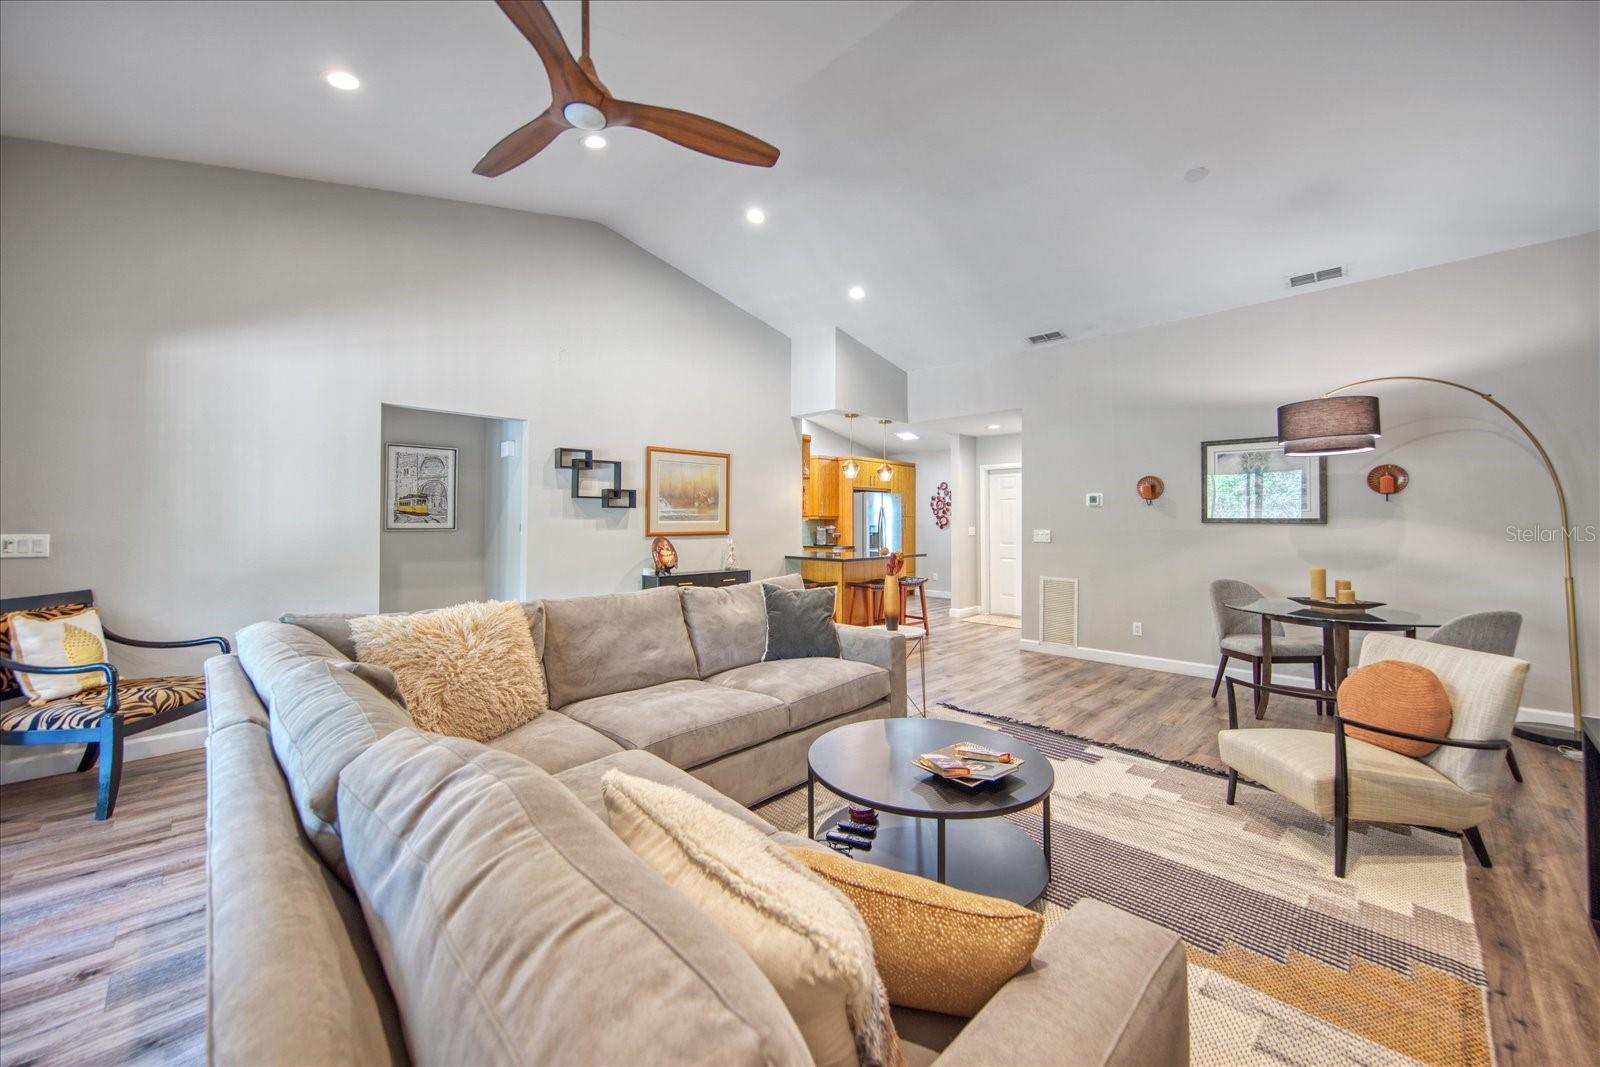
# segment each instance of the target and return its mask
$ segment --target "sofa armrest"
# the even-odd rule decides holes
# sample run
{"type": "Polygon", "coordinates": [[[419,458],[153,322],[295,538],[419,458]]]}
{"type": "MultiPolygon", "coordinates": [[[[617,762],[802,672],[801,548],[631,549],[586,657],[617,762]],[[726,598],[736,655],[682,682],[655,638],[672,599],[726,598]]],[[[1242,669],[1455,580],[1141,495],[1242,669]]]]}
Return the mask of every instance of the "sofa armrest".
{"type": "Polygon", "coordinates": [[[1029,967],[1008,981],[938,1057],[935,1067],[968,1067],[996,1063],[1114,1067],[1163,1067],[1189,1064],[1187,962],[1182,942],[1169,931],[1098,901],[1082,900],[1043,938],[1029,967]]]}
{"type": "Polygon", "coordinates": [[[890,673],[890,717],[903,717],[906,713],[906,681],[907,643],[905,634],[878,627],[855,626],[836,623],[842,658],[877,665],[890,673]]]}

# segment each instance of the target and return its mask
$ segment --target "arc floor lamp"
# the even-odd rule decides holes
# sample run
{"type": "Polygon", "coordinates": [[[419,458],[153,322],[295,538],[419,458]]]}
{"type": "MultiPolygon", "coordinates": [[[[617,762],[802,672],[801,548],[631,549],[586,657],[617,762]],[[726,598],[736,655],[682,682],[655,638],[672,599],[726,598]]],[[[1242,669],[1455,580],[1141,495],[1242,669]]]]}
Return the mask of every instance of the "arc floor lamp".
{"type": "Polygon", "coordinates": [[[1581,736],[1582,694],[1580,675],[1578,626],[1571,549],[1571,529],[1565,493],[1554,464],[1540,441],[1519,417],[1490,394],[1453,381],[1431,377],[1402,375],[1366,378],[1331,389],[1318,398],[1284,405],[1278,409],[1278,437],[1287,455],[1335,455],[1371,451],[1381,433],[1378,400],[1376,396],[1340,395],[1353,388],[1376,383],[1402,381],[1427,382],[1466,391],[1493,406],[1508,418],[1532,444],[1553,483],[1560,514],[1573,719],[1571,729],[1534,723],[1516,726],[1516,736],[1550,745],[1577,745],[1581,736]]]}

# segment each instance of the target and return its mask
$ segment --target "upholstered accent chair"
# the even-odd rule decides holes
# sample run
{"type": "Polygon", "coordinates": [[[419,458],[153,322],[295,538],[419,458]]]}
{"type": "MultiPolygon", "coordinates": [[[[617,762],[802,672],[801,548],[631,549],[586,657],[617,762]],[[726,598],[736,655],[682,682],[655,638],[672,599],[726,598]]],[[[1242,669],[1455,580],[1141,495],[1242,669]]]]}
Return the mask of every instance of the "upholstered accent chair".
{"type": "MultiPolygon", "coordinates": [[[[1487,611],[1460,616],[1449,621],[1427,638],[1430,642],[1505,656],[1514,655],[1522,623],[1522,614],[1512,611],[1487,611]]],[[[1513,749],[1508,747],[1506,751],[1506,761],[1515,781],[1521,783],[1523,778],[1513,749]]]]}
{"type": "Polygon", "coordinates": [[[1503,760],[1500,753],[1507,749],[1529,665],[1523,660],[1376,632],[1362,641],[1360,668],[1385,660],[1398,660],[1425,666],[1438,677],[1451,701],[1452,719],[1448,737],[1427,737],[1349,719],[1336,709],[1332,734],[1317,729],[1239,728],[1234,687],[1278,689],[1228,678],[1228,728],[1217,736],[1221,759],[1228,767],[1227,803],[1234,804],[1241,775],[1334,823],[1334,868],[1336,876],[1345,876],[1349,821],[1354,820],[1412,825],[1459,833],[1471,846],[1482,867],[1492,866],[1478,826],[1492,813],[1503,760]],[[1407,739],[1438,743],[1440,747],[1418,760],[1346,735],[1347,726],[1407,739]]]}
{"type": "MultiPolygon", "coordinates": [[[[1214,699],[1223,681],[1229,658],[1251,663],[1253,683],[1259,684],[1261,680],[1263,648],[1259,617],[1231,608],[1229,604],[1260,599],[1263,594],[1249,583],[1234,579],[1218,579],[1210,583],[1211,604],[1220,648],[1220,658],[1211,694],[1214,699]]],[[[1272,622],[1272,657],[1274,665],[1289,663],[1308,663],[1312,665],[1314,686],[1321,690],[1323,675],[1323,647],[1320,638],[1288,637],[1281,623],[1272,622]]],[[[1323,708],[1319,702],[1317,709],[1319,716],[1323,708]]]]}
{"type": "MultiPolygon", "coordinates": [[[[61,667],[33,666],[12,659],[11,620],[16,613],[43,620],[66,618],[95,606],[92,590],[0,599],[0,745],[85,744],[85,751],[77,769],[81,774],[99,765],[96,819],[103,820],[112,816],[120,783],[124,739],[206,709],[204,680],[197,676],[166,676],[123,680],[109,661],[61,667]],[[102,685],[47,702],[31,704],[21,693],[15,674],[98,674],[104,679],[102,685]]],[[[230,651],[228,640],[216,636],[176,641],[148,641],[120,636],[104,628],[106,641],[133,647],[160,649],[216,645],[224,655],[230,651]]]]}

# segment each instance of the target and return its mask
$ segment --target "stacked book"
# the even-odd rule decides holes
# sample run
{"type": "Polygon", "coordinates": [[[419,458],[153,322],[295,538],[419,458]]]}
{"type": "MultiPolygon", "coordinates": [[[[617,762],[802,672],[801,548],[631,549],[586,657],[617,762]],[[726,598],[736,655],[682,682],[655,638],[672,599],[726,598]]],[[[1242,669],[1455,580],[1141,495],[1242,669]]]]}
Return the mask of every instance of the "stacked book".
{"type": "Polygon", "coordinates": [[[973,788],[1004,779],[1021,767],[1024,761],[1019,757],[972,742],[959,742],[936,751],[920,755],[912,761],[919,767],[941,778],[969,788],[973,788]]]}

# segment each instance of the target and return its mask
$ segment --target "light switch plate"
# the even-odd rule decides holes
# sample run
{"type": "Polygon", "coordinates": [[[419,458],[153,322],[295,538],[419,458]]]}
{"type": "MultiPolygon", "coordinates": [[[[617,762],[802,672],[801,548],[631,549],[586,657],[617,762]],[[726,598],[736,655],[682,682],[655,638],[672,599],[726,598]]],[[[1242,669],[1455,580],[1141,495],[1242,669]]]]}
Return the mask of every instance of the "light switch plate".
{"type": "Polygon", "coordinates": [[[976,532],[976,526],[969,525],[967,532],[968,536],[975,536],[976,532]]]}
{"type": "Polygon", "coordinates": [[[1032,539],[1034,543],[1050,543],[1052,539],[1052,532],[1048,529],[1034,529],[1032,539]]]}
{"type": "Polygon", "coordinates": [[[41,558],[48,557],[50,553],[50,534],[0,534],[0,558],[41,558]]]}
{"type": "Polygon", "coordinates": [[[1103,493],[1098,492],[1086,493],[1085,500],[1085,507],[1098,508],[1103,506],[1103,493]]]}

